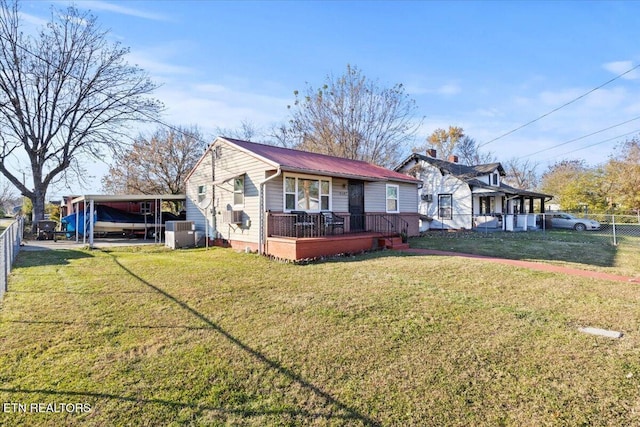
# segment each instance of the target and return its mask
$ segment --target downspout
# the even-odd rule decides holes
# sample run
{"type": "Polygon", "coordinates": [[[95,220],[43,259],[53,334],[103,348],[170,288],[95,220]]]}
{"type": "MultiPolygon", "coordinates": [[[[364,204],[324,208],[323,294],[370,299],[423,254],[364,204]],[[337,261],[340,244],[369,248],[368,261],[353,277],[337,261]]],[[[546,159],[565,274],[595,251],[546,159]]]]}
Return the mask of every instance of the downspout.
{"type": "Polygon", "coordinates": [[[265,233],[266,235],[265,218],[266,195],[264,190],[266,183],[278,177],[283,173],[280,167],[278,167],[277,173],[269,177],[259,183],[259,201],[260,207],[259,218],[259,240],[258,244],[259,248],[259,254],[262,255],[265,253],[264,247],[265,245],[265,233]]]}

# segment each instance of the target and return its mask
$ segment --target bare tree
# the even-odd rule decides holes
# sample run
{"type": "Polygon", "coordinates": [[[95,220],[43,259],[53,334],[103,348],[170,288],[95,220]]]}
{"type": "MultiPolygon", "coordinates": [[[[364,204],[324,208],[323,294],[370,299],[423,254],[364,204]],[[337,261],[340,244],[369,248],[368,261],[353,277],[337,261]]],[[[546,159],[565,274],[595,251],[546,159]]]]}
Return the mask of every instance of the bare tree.
{"type": "Polygon", "coordinates": [[[103,189],[110,193],[143,194],[177,194],[184,193],[185,189],[184,180],[208,146],[203,139],[199,130],[195,127],[188,128],[178,127],[167,128],[163,127],[157,129],[150,137],[144,136],[137,138],[131,148],[116,154],[107,174],[103,179],[103,189]]]}
{"type": "Polygon", "coordinates": [[[15,190],[15,188],[11,183],[4,180],[0,180],[0,214],[12,213],[12,209],[19,203],[19,198],[15,190]]]}
{"type": "Polygon", "coordinates": [[[347,66],[346,73],[338,77],[331,75],[327,76],[325,83],[319,90],[308,84],[303,94],[294,91],[295,99],[294,106],[289,106],[292,116],[287,134],[292,136],[296,148],[352,159],[357,159],[384,166],[391,166],[397,162],[405,144],[413,138],[420,124],[420,120],[415,120],[416,104],[405,92],[402,84],[397,84],[389,88],[382,87],[375,81],[370,80],[356,67],[347,66]]]}
{"type": "Polygon", "coordinates": [[[538,163],[527,159],[521,159],[513,157],[503,165],[506,172],[505,182],[508,184],[521,189],[528,189],[532,190],[538,187],[539,181],[538,175],[537,173],[538,163]]]}
{"type": "Polygon", "coordinates": [[[140,68],[129,65],[125,60],[128,49],[106,41],[107,32],[100,28],[95,17],[88,13],[82,13],[73,7],[62,10],[52,9],[51,21],[35,37],[23,32],[17,0],[0,0],[0,171],[18,190],[32,201],[35,221],[44,218],[45,198],[49,185],[92,156],[101,158],[107,149],[116,149],[126,137],[127,125],[135,121],[148,120],[155,117],[161,108],[161,103],[147,97],[156,87],[140,68]],[[29,188],[11,167],[11,160],[22,156],[28,158],[33,186],[29,188]]]}
{"type": "Polygon", "coordinates": [[[490,152],[481,152],[475,140],[465,134],[459,141],[455,149],[461,163],[468,165],[476,165],[496,162],[495,156],[490,152]]]}
{"type": "Polygon", "coordinates": [[[261,133],[258,127],[253,123],[247,120],[243,120],[239,128],[237,129],[233,129],[217,127],[215,133],[216,131],[217,136],[224,136],[232,138],[237,139],[248,141],[252,141],[257,138],[260,137],[261,133]]]}

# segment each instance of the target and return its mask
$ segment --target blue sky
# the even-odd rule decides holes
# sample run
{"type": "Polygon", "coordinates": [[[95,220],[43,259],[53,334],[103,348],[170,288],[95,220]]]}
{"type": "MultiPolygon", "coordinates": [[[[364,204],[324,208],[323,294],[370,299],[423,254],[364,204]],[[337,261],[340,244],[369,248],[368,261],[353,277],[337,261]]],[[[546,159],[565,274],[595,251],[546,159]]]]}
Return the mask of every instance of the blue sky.
{"type": "MultiPolygon", "coordinates": [[[[536,122],[502,138],[489,142],[567,103],[640,64],[640,1],[581,2],[379,1],[77,1],[75,6],[92,11],[104,27],[111,30],[109,37],[131,48],[129,61],[142,66],[161,86],[155,95],[168,107],[162,121],[177,125],[197,125],[212,139],[216,128],[238,128],[243,120],[263,129],[287,119],[294,89],[321,85],[328,74],[340,75],[350,63],[383,86],[402,83],[424,117],[417,140],[407,144],[407,154],[437,128],[457,125],[502,162],[516,156],[540,162],[539,173],[549,164],[564,159],[583,159],[592,164],[606,161],[617,143],[640,133],[640,68],[536,122]]],[[[25,1],[21,10],[32,23],[48,19],[50,2],[25,1]]],[[[93,186],[74,192],[100,193],[99,176],[106,167],[98,167],[93,186]]],[[[56,2],[58,8],[69,3],[56,2]]]]}

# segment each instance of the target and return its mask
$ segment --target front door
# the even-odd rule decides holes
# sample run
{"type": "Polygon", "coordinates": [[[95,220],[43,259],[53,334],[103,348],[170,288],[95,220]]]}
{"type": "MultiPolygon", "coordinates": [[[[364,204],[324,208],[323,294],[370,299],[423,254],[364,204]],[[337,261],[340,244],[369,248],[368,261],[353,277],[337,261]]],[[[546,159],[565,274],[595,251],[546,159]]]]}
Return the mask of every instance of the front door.
{"type": "Polygon", "coordinates": [[[349,203],[350,223],[350,231],[364,231],[365,229],[364,191],[364,181],[356,181],[350,180],[348,184],[349,203]]]}

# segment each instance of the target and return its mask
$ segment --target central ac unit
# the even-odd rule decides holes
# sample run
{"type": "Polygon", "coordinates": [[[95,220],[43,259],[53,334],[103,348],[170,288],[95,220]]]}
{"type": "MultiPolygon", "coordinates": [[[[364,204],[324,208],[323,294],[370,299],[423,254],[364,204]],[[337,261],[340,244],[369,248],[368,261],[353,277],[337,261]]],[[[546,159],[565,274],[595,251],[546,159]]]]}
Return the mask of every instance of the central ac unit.
{"type": "Polygon", "coordinates": [[[167,221],[165,224],[165,246],[174,249],[193,247],[196,245],[195,236],[195,223],[192,221],[167,221]]]}

